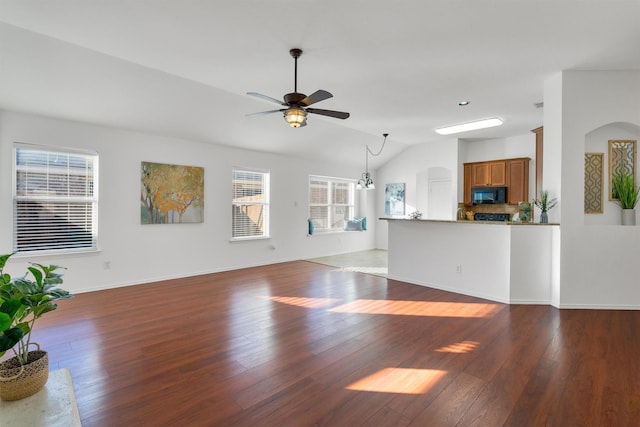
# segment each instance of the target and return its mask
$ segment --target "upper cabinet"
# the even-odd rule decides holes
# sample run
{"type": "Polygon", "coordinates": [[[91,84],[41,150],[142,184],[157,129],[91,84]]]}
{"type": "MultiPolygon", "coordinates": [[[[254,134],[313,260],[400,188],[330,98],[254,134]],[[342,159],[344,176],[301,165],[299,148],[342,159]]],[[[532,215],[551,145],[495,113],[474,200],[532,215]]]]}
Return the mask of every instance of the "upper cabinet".
{"type": "Polygon", "coordinates": [[[516,205],[521,202],[529,201],[529,197],[528,193],[529,187],[529,158],[518,158],[516,159],[510,159],[506,161],[507,171],[507,194],[508,204],[516,205]]]}
{"type": "Polygon", "coordinates": [[[508,186],[507,193],[508,204],[517,205],[519,202],[528,200],[529,174],[529,158],[515,158],[513,159],[496,160],[483,162],[467,163],[464,164],[464,205],[472,205],[471,194],[471,188],[483,186],[508,186]]]}
{"type": "Polygon", "coordinates": [[[470,164],[472,173],[471,182],[471,187],[486,186],[505,186],[507,178],[507,165],[505,160],[501,160],[499,161],[483,162],[470,164]]]}

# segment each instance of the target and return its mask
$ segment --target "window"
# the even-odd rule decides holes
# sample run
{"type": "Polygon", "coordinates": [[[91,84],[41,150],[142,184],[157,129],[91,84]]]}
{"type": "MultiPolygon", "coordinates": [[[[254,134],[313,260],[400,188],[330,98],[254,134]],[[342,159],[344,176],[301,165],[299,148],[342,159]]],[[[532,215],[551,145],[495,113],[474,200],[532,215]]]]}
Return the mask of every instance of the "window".
{"type": "Polygon", "coordinates": [[[312,220],[315,231],[322,232],[343,230],[345,221],[354,217],[355,209],[355,184],[353,180],[334,178],[321,177],[311,175],[309,178],[309,218],[312,220]]]}
{"type": "Polygon", "coordinates": [[[269,237],[269,216],[269,180],[270,176],[269,172],[243,169],[234,169],[232,181],[233,187],[232,214],[232,239],[245,239],[269,237]]]}
{"type": "Polygon", "coordinates": [[[97,250],[97,163],[98,158],[95,153],[83,153],[25,145],[17,145],[15,149],[15,176],[13,204],[14,208],[14,233],[13,250],[20,252],[43,252],[75,250],[97,250]]]}

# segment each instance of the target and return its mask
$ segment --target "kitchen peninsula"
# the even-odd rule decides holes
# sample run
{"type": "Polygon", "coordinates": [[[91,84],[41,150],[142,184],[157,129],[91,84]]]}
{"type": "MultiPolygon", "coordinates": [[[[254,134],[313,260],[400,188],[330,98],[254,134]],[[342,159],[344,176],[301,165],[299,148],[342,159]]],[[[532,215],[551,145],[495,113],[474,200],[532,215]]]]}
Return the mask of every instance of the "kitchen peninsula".
{"type": "Polygon", "coordinates": [[[550,304],[554,281],[558,282],[559,225],[509,222],[418,220],[386,218],[379,219],[388,221],[388,278],[510,304],[550,304]]]}

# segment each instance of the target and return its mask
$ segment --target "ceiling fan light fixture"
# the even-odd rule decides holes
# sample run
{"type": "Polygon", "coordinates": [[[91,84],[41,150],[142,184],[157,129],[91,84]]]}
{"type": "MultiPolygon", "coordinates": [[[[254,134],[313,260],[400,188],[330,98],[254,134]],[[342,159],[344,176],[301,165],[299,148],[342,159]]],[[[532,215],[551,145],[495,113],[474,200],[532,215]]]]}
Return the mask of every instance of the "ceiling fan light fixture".
{"type": "Polygon", "coordinates": [[[435,129],[436,133],[443,135],[447,135],[469,131],[488,128],[503,125],[503,120],[497,117],[463,123],[449,126],[440,127],[435,129]]]}
{"type": "Polygon", "coordinates": [[[288,108],[284,113],[284,117],[291,127],[296,128],[300,127],[306,122],[306,118],[307,114],[305,110],[295,106],[288,108]]]}

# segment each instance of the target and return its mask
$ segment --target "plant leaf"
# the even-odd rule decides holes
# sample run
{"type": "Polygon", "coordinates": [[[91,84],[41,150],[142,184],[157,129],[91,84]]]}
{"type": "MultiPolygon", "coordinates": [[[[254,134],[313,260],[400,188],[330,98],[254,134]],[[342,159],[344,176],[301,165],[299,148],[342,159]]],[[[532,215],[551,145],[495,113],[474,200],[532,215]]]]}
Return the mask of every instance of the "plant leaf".
{"type": "Polygon", "coordinates": [[[0,270],[1,270],[5,267],[7,260],[15,253],[10,253],[12,254],[6,254],[0,255],[0,270]]]}
{"type": "MultiPolygon", "coordinates": [[[[12,348],[23,338],[26,333],[24,327],[21,327],[21,325],[27,325],[25,324],[20,324],[15,327],[4,331],[4,332],[0,337],[0,351],[3,352],[12,348]]],[[[28,325],[27,330],[28,332],[28,325]]]]}

